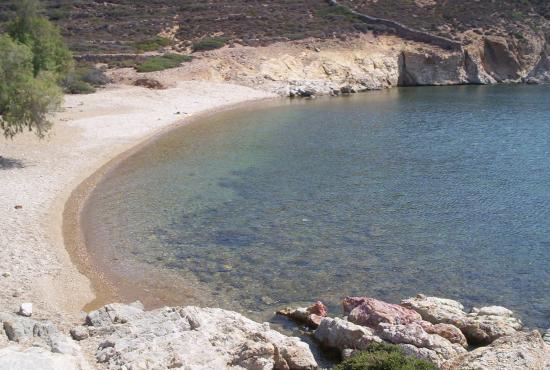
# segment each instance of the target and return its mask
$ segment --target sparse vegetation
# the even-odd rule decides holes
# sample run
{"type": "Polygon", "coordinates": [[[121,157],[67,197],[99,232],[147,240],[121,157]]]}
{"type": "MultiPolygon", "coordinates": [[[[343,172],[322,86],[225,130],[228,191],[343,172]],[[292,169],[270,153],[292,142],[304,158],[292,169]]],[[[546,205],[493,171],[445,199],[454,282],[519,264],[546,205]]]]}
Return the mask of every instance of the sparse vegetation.
{"type": "Polygon", "coordinates": [[[179,66],[181,63],[191,61],[192,57],[191,56],[175,54],[168,54],[163,56],[153,57],[149,58],[135,67],[138,72],[150,72],[159,71],[179,66]]]}
{"type": "Polygon", "coordinates": [[[210,37],[212,38],[207,38],[197,41],[193,43],[192,48],[193,52],[212,50],[218,49],[224,47],[228,39],[224,38],[210,37]]]}
{"type": "Polygon", "coordinates": [[[155,51],[161,48],[169,46],[171,44],[171,40],[167,38],[161,37],[155,37],[155,38],[147,40],[141,41],[135,43],[135,47],[138,52],[142,52],[155,51]]]}
{"type": "Polygon", "coordinates": [[[357,18],[356,15],[351,12],[348,7],[340,6],[332,6],[318,11],[317,14],[320,17],[331,19],[340,18],[344,18],[347,20],[354,20],[357,18]]]}
{"type": "Polygon", "coordinates": [[[79,66],[73,71],[66,76],[62,83],[62,85],[65,91],[70,94],[87,94],[95,92],[97,87],[106,85],[109,81],[103,70],[100,69],[93,66],[84,64],[79,66]]]}
{"type": "Polygon", "coordinates": [[[402,350],[397,345],[383,344],[372,344],[367,349],[337,365],[333,370],[438,370],[435,365],[426,361],[411,357],[405,356],[402,350]]]}

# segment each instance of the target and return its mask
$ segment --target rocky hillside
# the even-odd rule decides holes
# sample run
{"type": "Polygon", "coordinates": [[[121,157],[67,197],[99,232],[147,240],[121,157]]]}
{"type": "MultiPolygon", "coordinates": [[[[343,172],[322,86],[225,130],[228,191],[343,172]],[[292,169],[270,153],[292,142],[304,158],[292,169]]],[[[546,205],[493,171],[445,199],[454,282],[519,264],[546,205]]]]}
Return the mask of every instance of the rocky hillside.
{"type": "MultiPolygon", "coordinates": [[[[274,1],[212,0],[199,2],[191,0],[114,0],[108,1],[86,0],[43,0],[46,12],[50,18],[59,24],[76,53],[107,52],[135,52],[136,42],[149,40],[159,34],[174,36],[184,47],[201,38],[215,36],[223,37],[228,41],[248,45],[264,45],[278,41],[303,39],[308,37],[327,38],[369,30],[369,25],[345,11],[329,6],[328,0],[284,0],[274,1]]],[[[469,44],[475,41],[478,36],[491,36],[504,37],[517,44],[521,44],[524,39],[547,33],[550,16],[550,2],[542,0],[341,0],[341,4],[368,15],[395,21],[415,29],[450,38],[469,44]]],[[[0,4],[0,24],[13,16],[13,1],[3,0],[0,4]]]]}

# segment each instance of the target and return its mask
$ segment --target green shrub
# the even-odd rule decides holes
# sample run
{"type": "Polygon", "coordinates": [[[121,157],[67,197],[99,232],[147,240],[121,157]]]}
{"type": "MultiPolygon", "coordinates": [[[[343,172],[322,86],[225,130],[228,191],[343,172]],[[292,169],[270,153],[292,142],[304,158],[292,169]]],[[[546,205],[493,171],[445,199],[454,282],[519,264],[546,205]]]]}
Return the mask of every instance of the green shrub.
{"type": "Polygon", "coordinates": [[[194,43],[193,42],[192,48],[193,52],[211,50],[213,50],[221,48],[226,45],[227,39],[223,38],[206,38],[201,40],[194,43]]]}
{"type": "Polygon", "coordinates": [[[97,90],[92,85],[80,79],[76,75],[71,74],[64,79],[62,83],[65,92],[69,94],[90,94],[95,92],[97,90]]]}
{"type": "Polygon", "coordinates": [[[149,58],[136,66],[136,70],[141,73],[146,72],[150,72],[159,71],[179,66],[181,63],[191,61],[192,57],[191,56],[175,54],[168,54],[163,56],[153,57],[149,58]]]}
{"type": "Polygon", "coordinates": [[[82,67],[78,67],[76,70],[76,74],[84,81],[94,86],[103,86],[109,83],[110,81],[106,75],[103,70],[100,69],[93,66],[86,66],[82,67]]]}
{"type": "Polygon", "coordinates": [[[169,46],[171,44],[171,40],[167,38],[161,37],[156,37],[156,38],[148,40],[140,41],[135,43],[134,46],[138,52],[156,51],[157,50],[163,47],[169,46]]]}
{"type": "Polygon", "coordinates": [[[367,349],[337,365],[333,370],[437,370],[437,367],[432,363],[412,357],[409,357],[404,354],[400,347],[388,344],[372,344],[367,349]]]}
{"type": "Polygon", "coordinates": [[[109,79],[102,70],[91,65],[81,64],[76,67],[70,74],[63,79],[62,85],[66,93],[73,94],[87,94],[95,92],[97,87],[105,85],[109,83],[109,79]]]}

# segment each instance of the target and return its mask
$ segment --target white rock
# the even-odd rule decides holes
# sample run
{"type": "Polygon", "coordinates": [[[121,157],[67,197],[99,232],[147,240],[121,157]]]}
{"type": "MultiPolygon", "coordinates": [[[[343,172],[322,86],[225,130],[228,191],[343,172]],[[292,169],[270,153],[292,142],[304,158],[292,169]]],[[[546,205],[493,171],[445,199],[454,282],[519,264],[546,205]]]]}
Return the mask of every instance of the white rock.
{"type": "Polygon", "coordinates": [[[491,306],[487,307],[483,307],[481,308],[477,311],[477,315],[481,316],[482,315],[494,316],[511,317],[513,316],[513,312],[510,310],[504,307],[498,306],[491,306]]]}
{"type": "Polygon", "coordinates": [[[325,317],[321,321],[314,333],[315,338],[325,346],[338,349],[341,351],[348,349],[364,349],[373,342],[383,342],[380,338],[373,334],[372,330],[366,327],[358,325],[342,319],[325,317]]]}
{"type": "Polygon", "coordinates": [[[91,366],[82,358],[63,354],[53,353],[43,348],[33,347],[26,349],[16,346],[12,346],[0,349],[0,369],[5,370],[92,370],[91,366]]]}
{"type": "Polygon", "coordinates": [[[443,368],[447,369],[466,370],[493,370],[497,369],[516,370],[546,370],[550,369],[550,347],[544,343],[539,332],[535,331],[531,332],[519,332],[512,336],[501,337],[488,346],[479,348],[473,351],[464,354],[444,364],[443,368]]]}
{"type": "Polygon", "coordinates": [[[88,315],[87,323],[94,325],[95,335],[80,342],[90,346],[89,340],[97,344],[96,359],[107,367],[133,369],[163,369],[171,367],[182,367],[186,369],[298,369],[317,369],[317,364],[307,344],[297,338],[289,337],[270,329],[269,324],[261,324],[248,319],[237,313],[220,309],[191,307],[165,308],[147,312],[139,308],[120,305],[109,305],[88,315]]]}
{"type": "Polygon", "coordinates": [[[23,303],[20,307],[18,314],[25,317],[31,317],[33,312],[33,307],[32,303],[23,303]]]}
{"type": "Polygon", "coordinates": [[[442,361],[452,359],[458,355],[467,352],[461,345],[453,344],[448,340],[438,335],[432,334],[428,334],[419,324],[415,323],[404,325],[393,325],[385,323],[382,323],[377,333],[381,338],[395,344],[409,344],[419,348],[424,348],[436,352],[442,361]]]}

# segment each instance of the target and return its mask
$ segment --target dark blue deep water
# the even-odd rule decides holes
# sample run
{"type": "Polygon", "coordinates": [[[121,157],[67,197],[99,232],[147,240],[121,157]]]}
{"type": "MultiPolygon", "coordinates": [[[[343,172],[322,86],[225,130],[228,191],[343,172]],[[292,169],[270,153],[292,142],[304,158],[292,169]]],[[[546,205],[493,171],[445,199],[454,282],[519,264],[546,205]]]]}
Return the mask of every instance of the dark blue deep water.
{"type": "Polygon", "coordinates": [[[466,306],[503,305],[517,311],[524,322],[533,327],[548,327],[550,323],[550,87],[518,86],[405,88],[341,98],[269,103],[212,116],[170,132],[113,169],[91,195],[84,213],[85,236],[93,255],[116,278],[127,278],[142,288],[132,295],[145,300],[162,284],[151,274],[165,272],[203,294],[207,302],[176,288],[164,295],[184,304],[214,304],[264,317],[283,305],[322,299],[335,311],[343,295],[368,295],[395,302],[419,292],[461,300],[466,306]]]}

